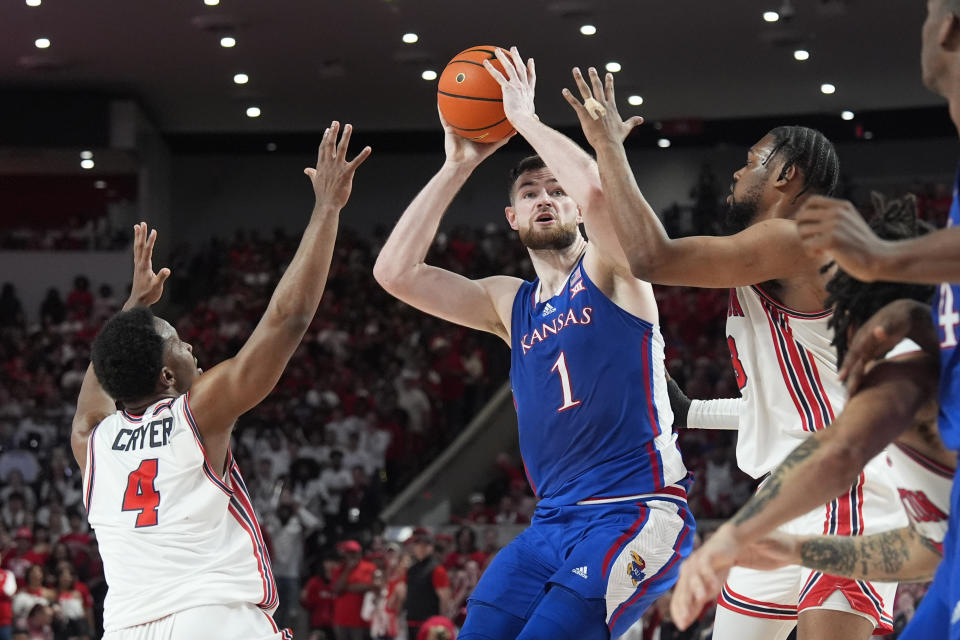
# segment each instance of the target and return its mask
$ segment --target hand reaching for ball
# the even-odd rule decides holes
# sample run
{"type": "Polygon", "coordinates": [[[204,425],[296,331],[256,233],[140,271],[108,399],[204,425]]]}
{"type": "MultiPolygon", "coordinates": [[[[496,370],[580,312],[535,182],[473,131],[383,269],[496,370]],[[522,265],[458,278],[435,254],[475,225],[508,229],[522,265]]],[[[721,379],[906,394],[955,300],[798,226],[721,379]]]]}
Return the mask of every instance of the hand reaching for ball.
{"type": "Polygon", "coordinates": [[[497,47],[495,54],[497,59],[503,67],[503,74],[488,60],[483,60],[483,65],[500,86],[503,97],[503,107],[506,117],[516,127],[523,118],[536,118],[534,105],[536,80],[535,64],[532,57],[525,64],[516,46],[512,46],[509,52],[497,47]]]}
{"type": "Polygon", "coordinates": [[[445,139],[444,143],[447,162],[460,166],[466,166],[472,168],[478,165],[497,150],[506,144],[515,134],[514,132],[505,137],[494,142],[485,143],[472,141],[460,135],[445,119],[442,113],[438,107],[439,117],[445,133],[445,139]]]}

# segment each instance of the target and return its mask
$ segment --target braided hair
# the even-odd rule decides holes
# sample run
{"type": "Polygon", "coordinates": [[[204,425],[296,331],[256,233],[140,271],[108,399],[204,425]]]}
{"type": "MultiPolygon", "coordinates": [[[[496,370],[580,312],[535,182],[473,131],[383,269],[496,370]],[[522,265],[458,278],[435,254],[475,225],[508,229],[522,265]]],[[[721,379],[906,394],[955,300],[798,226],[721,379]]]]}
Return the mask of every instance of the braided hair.
{"type": "Polygon", "coordinates": [[[779,153],[785,155],[785,161],[780,173],[781,178],[791,166],[795,166],[803,175],[803,188],[797,197],[809,191],[815,194],[827,196],[833,195],[839,181],[839,157],[833,145],[820,131],[800,126],[781,126],[773,129],[767,134],[775,140],[773,150],[764,162],[765,164],[779,153]]]}
{"type": "MultiPolygon", "coordinates": [[[[848,349],[848,330],[862,325],[881,308],[894,300],[906,298],[928,303],[934,293],[935,286],[886,282],[862,282],[839,269],[826,286],[828,294],[826,305],[833,308],[833,315],[828,324],[835,330],[832,345],[836,347],[838,358],[838,366],[842,364],[848,349]]],[[[869,223],[870,228],[881,238],[887,240],[903,240],[926,234],[934,228],[918,218],[916,196],[909,194],[902,198],[886,200],[881,194],[874,192],[871,196],[875,213],[869,223]]],[[[835,263],[831,262],[824,267],[823,271],[829,270],[835,263]]]]}

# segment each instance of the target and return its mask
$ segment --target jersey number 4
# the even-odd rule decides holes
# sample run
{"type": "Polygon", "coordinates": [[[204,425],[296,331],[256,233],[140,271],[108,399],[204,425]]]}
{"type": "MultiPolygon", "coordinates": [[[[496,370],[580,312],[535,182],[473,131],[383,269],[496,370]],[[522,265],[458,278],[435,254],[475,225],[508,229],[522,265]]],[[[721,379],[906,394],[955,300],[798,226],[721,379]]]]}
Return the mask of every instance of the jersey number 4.
{"type": "Polygon", "coordinates": [[[155,488],[155,481],[158,470],[158,459],[147,459],[142,461],[138,468],[129,474],[122,505],[122,511],[139,511],[135,523],[136,528],[154,526],[158,524],[158,508],[160,501],[160,495],[155,488]]]}
{"type": "Polygon", "coordinates": [[[555,363],[551,369],[551,373],[556,372],[559,374],[561,382],[563,398],[563,404],[557,409],[558,413],[582,404],[580,400],[574,400],[571,385],[570,376],[566,364],[564,352],[561,352],[555,363]]]}
{"type": "Polygon", "coordinates": [[[938,314],[938,321],[944,332],[944,336],[940,346],[945,349],[955,347],[957,344],[956,327],[960,324],[960,316],[956,309],[952,286],[947,283],[941,284],[938,314]]]}

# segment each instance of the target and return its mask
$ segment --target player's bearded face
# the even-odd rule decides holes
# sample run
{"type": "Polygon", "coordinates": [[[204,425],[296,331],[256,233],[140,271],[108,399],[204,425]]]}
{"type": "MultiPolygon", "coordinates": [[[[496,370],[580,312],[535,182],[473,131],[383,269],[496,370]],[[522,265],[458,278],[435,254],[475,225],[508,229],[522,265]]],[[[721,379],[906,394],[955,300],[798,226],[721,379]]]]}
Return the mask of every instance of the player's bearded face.
{"type": "Polygon", "coordinates": [[[731,235],[744,230],[757,219],[759,211],[759,205],[764,184],[758,183],[749,188],[744,195],[738,199],[735,192],[731,195],[723,222],[724,230],[731,235]]]}
{"type": "Polygon", "coordinates": [[[563,250],[574,243],[579,232],[576,221],[564,223],[559,220],[548,227],[542,228],[537,227],[535,215],[530,218],[528,225],[519,227],[518,231],[521,242],[527,248],[531,250],[563,250]]]}

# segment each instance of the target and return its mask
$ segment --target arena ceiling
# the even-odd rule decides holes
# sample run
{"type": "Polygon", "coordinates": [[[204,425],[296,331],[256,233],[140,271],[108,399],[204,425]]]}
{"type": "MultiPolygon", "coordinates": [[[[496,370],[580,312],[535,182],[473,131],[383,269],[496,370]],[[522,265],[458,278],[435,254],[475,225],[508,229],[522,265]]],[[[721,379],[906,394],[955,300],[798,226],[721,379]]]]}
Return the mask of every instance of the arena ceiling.
{"type": "Polygon", "coordinates": [[[619,96],[641,95],[645,104],[623,109],[654,119],[743,117],[895,109],[941,104],[942,100],[925,90],[919,81],[919,39],[926,3],[921,0],[559,0],[223,0],[211,7],[202,0],[40,0],[39,6],[28,6],[24,0],[4,0],[0,13],[0,88],[73,89],[135,96],[165,133],[291,132],[321,129],[332,117],[346,119],[368,130],[425,130],[435,128],[435,83],[420,79],[424,70],[440,71],[453,54],[473,44],[519,45],[522,54],[538,60],[538,112],[544,120],[561,126],[575,123],[559,91],[570,84],[570,67],[620,62],[622,70],[616,74],[619,96]],[[810,59],[799,63],[793,56],[798,47],[810,51],[810,59]],[[420,38],[414,45],[401,42],[402,35],[413,32],[420,38]],[[778,10],[780,21],[765,22],[764,11],[778,10]],[[233,48],[220,47],[220,39],[229,36],[237,41],[233,48]],[[596,26],[596,35],[581,35],[584,23],[596,26]],[[246,117],[249,106],[261,108],[260,118],[246,117]],[[837,87],[831,96],[820,92],[823,82],[837,87]],[[234,84],[236,73],[248,74],[248,84],[234,84]],[[49,48],[36,48],[38,37],[50,40],[49,48]]]}

